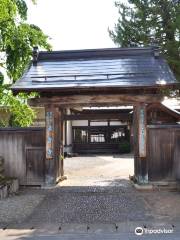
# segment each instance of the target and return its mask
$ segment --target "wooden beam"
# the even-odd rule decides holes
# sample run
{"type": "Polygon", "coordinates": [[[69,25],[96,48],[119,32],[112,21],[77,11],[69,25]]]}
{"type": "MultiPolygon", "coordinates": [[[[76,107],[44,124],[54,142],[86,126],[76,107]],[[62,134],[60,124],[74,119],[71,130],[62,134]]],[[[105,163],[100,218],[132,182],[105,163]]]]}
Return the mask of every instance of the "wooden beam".
{"type": "Polygon", "coordinates": [[[54,112],[52,108],[50,107],[49,107],[45,109],[45,113],[46,129],[46,151],[45,168],[45,185],[47,186],[52,185],[55,181],[55,172],[54,165],[55,167],[54,158],[54,112]]]}
{"type": "Polygon", "coordinates": [[[148,183],[148,174],[147,155],[147,105],[145,104],[138,104],[134,109],[133,121],[134,125],[133,124],[134,132],[134,137],[133,135],[134,140],[135,168],[135,175],[139,183],[144,184],[148,183]]]}
{"type": "Polygon", "coordinates": [[[110,119],[114,120],[131,121],[132,117],[132,115],[127,113],[117,113],[117,114],[115,113],[111,114],[113,113],[108,114],[110,113],[103,114],[97,113],[92,114],[90,113],[86,113],[84,114],[77,114],[65,115],[63,116],[63,120],[99,120],[97,119],[112,120],[110,119]]]}
{"type": "Polygon", "coordinates": [[[46,159],[53,159],[54,155],[54,150],[53,152],[54,146],[54,113],[52,109],[51,108],[47,109],[46,107],[46,114],[45,118],[46,122],[46,159]]]}
{"type": "Polygon", "coordinates": [[[59,108],[56,108],[51,105],[51,106],[46,107],[45,111],[46,129],[46,151],[45,170],[45,185],[48,186],[54,185],[58,176],[57,177],[58,164],[60,152],[60,129],[59,125],[60,119],[60,113],[59,108]]]}
{"type": "Polygon", "coordinates": [[[65,124],[63,120],[63,116],[64,114],[63,110],[61,110],[61,114],[62,118],[60,120],[60,133],[61,131],[60,138],[60,175],[62,179],[64,176],[64,138],[65,138],[64,134],[64,130],[65,124]]]}
{"type": "Polygon", "coordinates": [[[138,132],[139,137],[138,135],[139,143],[139,157],[144,158],[146,157],[147,153],[146,154],[147,137],[147,124],[146,109],[146,105],[144,104],[140,105],[138,107],[139,120],[138,118],[139,125],[138,128],[139,131],[138,132]]]}
{"type": "Polygon", "coordinates": [[[73,106],[81,106],[112,105],[134,105],[140,103],[154,103],[159,102],[163,100],[163,96],[161,95],[146,95],[126,94],[106,94],[98,95],[78,95],[60,96],[56,97],[56,96],[49,98],[44,97],[40,98],[32,99],[28,103],[32,106],[40,106],[52,104],[56,106],[66,106],[64,107],[73,106]]]}
{"type": "Polygon", "coordinates": [[[55,165],[56,179],[56,183],[62,177],[61,174],[62,169],[61,162],[61,156],[63,152],[63,150],[62,146],[63,146],[61,138],[63,138],[61,126],[62,118],[63,114],[61,110],[59,108],[55,108],[55,149],[54,147],[55,154],[55,165]]]}

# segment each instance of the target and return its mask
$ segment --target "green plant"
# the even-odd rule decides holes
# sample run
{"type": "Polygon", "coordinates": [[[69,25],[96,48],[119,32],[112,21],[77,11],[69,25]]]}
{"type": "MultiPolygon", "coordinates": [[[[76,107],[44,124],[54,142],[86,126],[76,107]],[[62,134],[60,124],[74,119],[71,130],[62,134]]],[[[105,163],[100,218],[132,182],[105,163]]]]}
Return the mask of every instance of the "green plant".
{"type": "Polygon", "coordinates": [[[0,106],[6,106],[11,114],[11,116],[9,122],[1,120],[1,125],[3,125],[3,127],[9,127],[7,126],[16,127],[26,127],[31,125],[36,116],[35,112],[33,111],[27,103],[27,100],[38,95],[35,93],[27,94],[21,93],[16,96],[14,96],[8,86],[4,86],[0,87],[0,106]]]}
{"type": "Polygon", "coordinates": [[[21,77],[24,71],[31,59],[32,49],[34,46],[38,46],[42,48],[50,50],[52,46],[48,42],[48,38],[39,27],[33,24],[27,23],[27,14],[28,8],[25,0],[0,0],[0,52],[4,54],[2,54],[0,60],[0,66],[4,68],[12,81],[14,82],[21,77]]]}
{"type": "Polygon", "coordinates": [[[125,140],[119,144],[119,149],[121,153],[130,153],[131,149],[130,143],[126,140],[125,140]]]}
{"type": "Polygon", "coordinates": [[[0,127],[5,127],[9,126],[9,122],[6,120],[4,120],[0,119],[0,127]]]}
{"type": "MultiPolygon", "coordinates": [[[[9,78],[9,83],[12,84],[22,76],[25,70],[28,66],[32,57],[32,47],[37,46],[44,49],[51,50],[51,46],[48,42],[48,38],[39,27],[33,24],[27,23],[27,14],[28,8],[25,0],[0,0],[0,67],[4,69],[7,74],[9,78]]],[[[36,115],[34,111],[30,107],[27,102],[29,98],[35,97],[35,93],[28,94],[20,93],[14,97],[9,85],[4,85],[4,76],[2,72],[0,72],[0,107],[7,107],[11,114],[10,121],[8,122],[3,122],[1,119],[1,126],[11,126],[26,127],[31,125],[36,115]]],[[[37,1],[33,0],[31,1],[34,3],[37,1]]]]}

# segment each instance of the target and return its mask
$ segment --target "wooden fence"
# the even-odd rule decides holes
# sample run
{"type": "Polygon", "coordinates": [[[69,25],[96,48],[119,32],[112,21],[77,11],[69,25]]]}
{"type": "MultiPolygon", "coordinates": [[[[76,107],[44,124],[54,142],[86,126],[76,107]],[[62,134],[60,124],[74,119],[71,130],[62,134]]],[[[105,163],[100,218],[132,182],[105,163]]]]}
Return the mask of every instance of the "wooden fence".
{"type": "Polygon", "coordinates": [[[21,185],[39,185],[43,184],[44,180],[45,152],[45,128],[0,128],[0,155],[4,156],[5,162],[5,173],[7,176],[16,177],[19,179],[21,185]]]}
{"type": "MultiPolygon", "coordinates": [[[[41,185],[44,183],[45,171],[45,128],[0,128],[0,155],[4,156],[5,162],[5,172],[7,176],[16,177],[20,180],[20,185],[41,185]]],[[[176,125],[152,125],[148,127],[148,173],[150,181],[173,181],[180,180],[180,126],[176,125]]],[[[58,168],[58,165],[55,166],[58,168]]]]}
{"type": "Polygon", "coordinates": [[[152,181],[173,181],[180,180],[180,126],[178,125],[154,125],[152,126],[148,126],[148,170],[149,180],[152,181]]]}

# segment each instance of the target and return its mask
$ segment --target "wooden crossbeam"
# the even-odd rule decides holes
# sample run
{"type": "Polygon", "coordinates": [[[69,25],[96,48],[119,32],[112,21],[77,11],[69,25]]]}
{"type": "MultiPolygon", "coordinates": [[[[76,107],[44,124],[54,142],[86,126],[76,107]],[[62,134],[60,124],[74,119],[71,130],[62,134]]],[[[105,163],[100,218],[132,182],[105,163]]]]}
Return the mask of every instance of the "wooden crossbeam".
{"type": "Polygon", "coordinates": [[[108,106],[109,105],[134,105],[140,103],[155,103],[160,102],[164,99],[162,95],[150,95],[122,94],[100,94],[96,95],[79,95],[59,96],[55,96],[50,98],[44,97],[29,100],[29,104],[32,106],[41,106],[53,104],[53,105],[65,107],[72,106],[89,106],[104,105],[108,106]]]}
{"type": "Polygon", "coordinates": [[[63,120],[95,120],[102,119],[109,120],[113,119],[114,120],[131,121],[132,117],[132,115],[127,113],[115,113],[111,114],[107,113],[106,114],[96,113],[91,114],[90,112],[90,114],[86,113],[87,114],[77,114],[65,115],[63,116],[63,120]]]}

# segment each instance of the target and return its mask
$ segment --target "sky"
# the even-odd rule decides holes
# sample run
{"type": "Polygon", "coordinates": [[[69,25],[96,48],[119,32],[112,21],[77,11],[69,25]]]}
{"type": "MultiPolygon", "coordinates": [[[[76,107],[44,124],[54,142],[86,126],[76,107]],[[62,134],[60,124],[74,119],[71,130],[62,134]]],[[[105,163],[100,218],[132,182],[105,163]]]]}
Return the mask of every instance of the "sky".
{"type": "Polygon", "coordinates": [[[31,0],[26,0],[28,7],[28,22],[38,25],[43,31],[46,34],[51,38],[50,42],[53,46],[53,50],[87,49],[98,48],[105,48],[116,47],[115,45],[109,36],[108,31],[108,27],[113,30],[114,25],[117,21],[118,17],[118,9],[114,5],[115,0],[37,0],[37,4],[35,5],[32,4],[31,0]]]}

